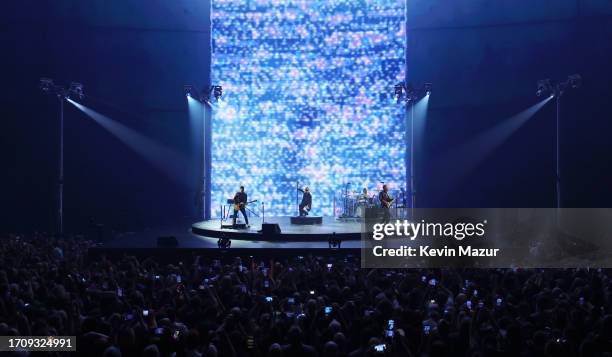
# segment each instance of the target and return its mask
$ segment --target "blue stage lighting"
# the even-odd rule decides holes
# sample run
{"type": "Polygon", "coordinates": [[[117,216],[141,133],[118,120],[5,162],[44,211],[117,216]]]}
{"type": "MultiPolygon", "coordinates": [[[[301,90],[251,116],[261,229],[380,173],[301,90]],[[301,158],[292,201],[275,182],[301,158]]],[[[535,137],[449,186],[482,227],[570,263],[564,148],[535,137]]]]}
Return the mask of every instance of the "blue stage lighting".
{"type": "Polygon", "coordinates": [[[335,196],[349,182],[358,190],[365,187],[375,190],[379,181],[386,181],[395,191],[405,187],[405,107],[381,100],[378,94],[389,92],[389,85],[405,79],[405,0],[346,1],[279,0],[212,0],[213,57],[212,62],[213,82],[223,82],[224,98],[214,108],[212,128],[212,161],[211,204],[214,209],[233,196],[239,185],[245,185],[250,197],[266,202],[266,215],[295,215],[296,181],[313,189],[313,214],[332,216],[335,196]]]}

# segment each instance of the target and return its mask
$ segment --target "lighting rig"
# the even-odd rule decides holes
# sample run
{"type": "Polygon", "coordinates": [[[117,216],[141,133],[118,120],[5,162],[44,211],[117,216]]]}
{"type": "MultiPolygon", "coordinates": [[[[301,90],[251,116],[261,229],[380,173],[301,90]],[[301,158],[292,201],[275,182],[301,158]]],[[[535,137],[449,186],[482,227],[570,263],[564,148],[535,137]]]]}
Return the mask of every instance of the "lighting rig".
{"type": "Polygon", "coordinates": [[[190,97],[199,101],[202,103],[210,104],[213,97],[215,102],[218,102],[223,95],[223,89],[221,85],[212,85],[204,89],[201,93],[192,85],[184,85],[184,92],[186,97],[190,97]]]}
{"type": "MultiPolygon", "coordinates": [[[[209,147],[211,139],[210,135],[210,120],[207,121],[206,114],[212,107],[211,99],[214,99],[214,102],[218,102],[223,95],[223,89],[221,85],[212,85],[204,88],[200,93],[194,85],[184,85],[184,93],[188,100],[190,97],[203,105],[202,110],[202,147],[200,160],[201,160],[203,166],[201,170],[202,177],[198,184],[203,186],[197,188],[197,192],[208,192],[207,185],[210,185],[210,181],[209,172],[207,173],[208,168],[206,164],[207,160],[209,160],[210,150],[206,148],[209,147]]],[[[198,200],[203,200],[200,202],[204,212],[197,213],[199,214],[203,213],[204,219],[210,219],[210,203],[204,195],[204,194],[198,196],[198,200]]]]}
{"type": "Polygon", "coordinates": [[[561,100],[565,92],[570,89],[577,89],[581,87],[582,83],[582,77],[578,74],[572,74],[567,77],[567,79],[562,81],[547,79],[538,80],[536,84],[537,88],[536,94],[538,97],[548,95],[553,96],[556,100],[555,140],[555,160],[556,164],[555,171],[555,200],[556,208],[561,208],[561,185],[560,162],[560,138],[559,126],[561,115],[561,100]]]}
{"type": "Polygon", "coordinates": [[[431,95],[432,87],[432,83],[424,83],[420,89],[417,89],[412,85],[405,82],[399,82],[394,87],[394,95],[396,99],[396,103],[399,104],[404,101],[408,113],[410,113],[411,140],[410,147],[411,147],[410,154],[410,187],[409,189],[411,200],[410,199],[411,217],[413,216],[416,205],[415,172],[414,128],[414,106],[418,100],[424,97],[428,97],[431,95]]]}
{"type": "Polygon", "coordinates": [[[84,97],[84,88],[82,84],[77,82],[71,82],[68,88],[54,83],[53,79],[47,78],[40,78],[39,83],[39,88],[43,93],[56,96],[59,100],[60,106],[60,113],[59,117],[60,121],[60,126],[58,174],[58,191],[57,214],[58,225],[57,229],[59,237],[63,236],[64,227],[63,220],[63,196],[64,174],[64,101],[69,98],[75,100],[82,100],[84,97]]]}

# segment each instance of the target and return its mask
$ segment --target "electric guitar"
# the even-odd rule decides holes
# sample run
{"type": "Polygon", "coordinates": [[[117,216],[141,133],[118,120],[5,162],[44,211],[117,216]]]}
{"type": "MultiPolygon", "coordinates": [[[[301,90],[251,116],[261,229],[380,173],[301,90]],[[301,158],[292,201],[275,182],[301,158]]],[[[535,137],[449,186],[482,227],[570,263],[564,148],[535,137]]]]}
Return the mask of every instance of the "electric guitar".
{"type": "Polygon", "coordinates": [[[394,198],[389,201],[383,201],[382,203],[388,208],[390,208],[392,204],[397,198],[396,196],[395,198],[394,198]]]}
{"type": "Polygon", "coordinates": [[[257,202],[257,200],[253,200],[251,201],[239,203],[234,203],[234,209],[235,211],[239,211],[242,207],[244,207],[248,204],[257,202]]]}

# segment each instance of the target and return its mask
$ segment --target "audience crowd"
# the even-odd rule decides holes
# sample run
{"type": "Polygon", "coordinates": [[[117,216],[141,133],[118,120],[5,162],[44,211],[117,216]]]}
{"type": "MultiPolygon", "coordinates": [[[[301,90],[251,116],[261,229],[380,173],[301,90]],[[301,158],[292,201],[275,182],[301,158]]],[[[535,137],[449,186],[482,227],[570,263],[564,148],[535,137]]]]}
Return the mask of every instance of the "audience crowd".
{"type": "Polygon", "coordinates": [[[417,270],[360,269],[360,258],[341,251],[333,258],[306,255],[261,262],[248,256],[234,257],[227,255],[174,258],[170,249],[164,259],[138,258],[132,256],[91,258],[88,252],[96,243],[79,237],[59,239],[42,234],[0,236],[0,336],[30,335],[37,336],[77,336],[77,354],[87,356],[283,356],[287,357],[312,356],[612,356],[612,314],[610,300],[612,281],[606,269],[451,269],[417,270]]]}

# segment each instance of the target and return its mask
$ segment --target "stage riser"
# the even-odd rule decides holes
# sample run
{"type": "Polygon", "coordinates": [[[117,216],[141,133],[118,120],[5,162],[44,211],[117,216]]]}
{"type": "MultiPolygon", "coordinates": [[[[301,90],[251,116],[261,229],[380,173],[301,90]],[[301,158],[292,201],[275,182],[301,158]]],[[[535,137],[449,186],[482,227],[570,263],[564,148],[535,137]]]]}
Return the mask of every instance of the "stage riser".
{"type": "Polygon", "coordinates": [[[212,220],[194,223],[192,226],[192,233],[203,237],[216,238],[226,238],[232,240],[240,240],[274,242],[327,242],[332,238],[339,239],[343,241],[356,240],[361,240],[361,224],[357,222],[342,222],[332,217],[273,217],[265,219],[266,229],[262,229],[263,225],[261,219],[257,218],[250,219],[250,227],[243,229],[233,229],[228,227],[226,222],[221,222],[218,220],[212,220]],[[307,221],[320,221],[320,224],[291,224],[294,219],[300,220],[300,222],[307,221]],[[280,230],[279,234],[277,229],[271,229],[271,227],[277,225],[280,230]]]}

